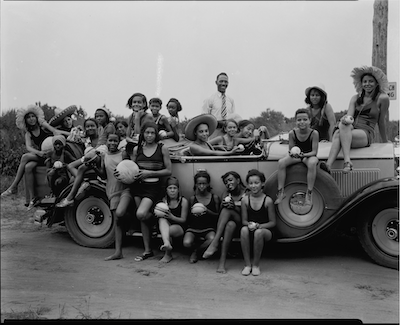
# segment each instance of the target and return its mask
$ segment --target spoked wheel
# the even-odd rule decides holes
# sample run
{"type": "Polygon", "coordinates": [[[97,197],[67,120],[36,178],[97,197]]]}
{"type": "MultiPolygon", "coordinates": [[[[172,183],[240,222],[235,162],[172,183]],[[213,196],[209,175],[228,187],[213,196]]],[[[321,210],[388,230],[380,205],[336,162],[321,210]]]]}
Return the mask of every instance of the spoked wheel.
{"type": "Polygon", "coordinates": [[[90,191],[87,196],[72,207],[66,211],[65,222],[66,227],[69,233],[75,242],[82,246],[97,248],[103,248],[111,246],[115,240],[114,227],[114,222],[113,217],[109,208],[105,192],[99,191],[90,191]]]}
{"type": "Polygon", "coordinates": [[[393,206],[388,202],[383,202],[376,209],[367,215],[359,217],[357,230],[359,239],[363,248],[370,257],[378,264],[387,267],[395,269],[399,269],[399,211],[398,207],[393,206]]]}

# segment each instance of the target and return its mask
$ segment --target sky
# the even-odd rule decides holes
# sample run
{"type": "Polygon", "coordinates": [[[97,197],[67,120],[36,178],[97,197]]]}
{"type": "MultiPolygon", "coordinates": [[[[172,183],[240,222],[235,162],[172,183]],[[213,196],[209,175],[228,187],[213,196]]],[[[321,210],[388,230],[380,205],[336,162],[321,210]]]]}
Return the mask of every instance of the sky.
{"type": "MultiPolygon", "coordinates": [[[[123,1],[119,2],[103,1],[1,1],[1,112],[9,109],[25,107],[38,101],[62,108],[72,105],[80,106],[92,117],[96,108],[106,105],[114,114],[127,117],[131,114],[125,103],[134,92],[142,92],[147,98],[158,97],[163,101],[161,113],[168,115],[166,104],[171,97],[177,98],[182,104],[181,118],[191,118],[201,113],[202,102],[216,91],[215,77],[222,71],[229,75],[228,95],[234,99],[237,113],[244,118],[256,117],[268,108],[282,112],[285,117],[293,117],[295,110],[305,106],[305,88],[322,83],[328,94],[328,100],[335,112],[347,110],[350,98],[356,93],[350,75],[352,68],[372,64],[373,14],[374,0],[355,1],[123,1]]],[[[390,82],[399,82],[399,0],[389,0],[387,75],[390,82]]],[[[399,99],[390,101],[390,120],[399,120],[399,99]]]]}

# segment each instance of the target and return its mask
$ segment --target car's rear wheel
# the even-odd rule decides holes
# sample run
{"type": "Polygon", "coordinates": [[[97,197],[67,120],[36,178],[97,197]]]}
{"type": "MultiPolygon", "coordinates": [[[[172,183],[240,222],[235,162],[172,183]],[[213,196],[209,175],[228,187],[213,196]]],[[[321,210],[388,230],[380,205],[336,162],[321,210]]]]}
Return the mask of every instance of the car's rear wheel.
{"type": "Polygon", "coordinates": [[[395,269],[399,269],[399,209],[395,204],[388,202],[382,202],[370,211],[365,214],[360,216],[357,221],[357,233],[362,246],[368,255],[378,264],[387,267],[395,269]]]}
{"type": "Polygon", "coordinates": [[[115,239],[114,228],[115,227],[113,217],[108,205],[108,201],[105,192],[100,190],[95,189],[88,192],[85,198],[76,203],[71,207],[66,210],[65,223],[67,229],[70,235],[77,244],[87,247],[100,248],[105,248],[111,246],[114,242],[115,239]]]}

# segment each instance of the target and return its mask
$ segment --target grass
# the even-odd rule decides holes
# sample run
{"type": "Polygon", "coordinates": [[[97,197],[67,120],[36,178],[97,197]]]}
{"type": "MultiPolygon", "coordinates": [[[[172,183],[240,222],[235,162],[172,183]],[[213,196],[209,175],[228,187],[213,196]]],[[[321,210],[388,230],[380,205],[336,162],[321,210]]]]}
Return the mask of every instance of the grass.
{"type": "MultiPolygon", "coordinates": [[[[16,176],[1,176],[0,188],[0,192],[2,193],[9,188],[13,181],[15,177],[16,176]]],[[[24,179],[22,179],[18,186],[18,196],[25,196],[25,184],[24,179]]]]}
{"type": "MultiPolygon", "coordinates": [[[[8,312],[1,312],[1,324],[6,320],[41,320],[50,319],[44,316],[51,311],[51,308],[47,307],[40,306],[35,309],[29,306],[27,310],[20,311],[16,311],[12,309],[8,312]]],[[[98,315],[94,315],[90,310],[90,297],[84,299],[84,308],[82,309],[78,307],[72,306],[77,312],[77,314],[74,319],[89,320],[114,319],[111,312],[107,310],[102,312],[98,315]]],[[[58,307],[58,318],[54,318],[56,319],[61,320],[72,319],[67,316],[67,311],[66,304],[60,305],[58,307]]],[[[121,314],[117,318],[121,319],[121,314]]]]}
{"type": "Polygon", "coordinates": [[[8,320],[24,320],[28,319],[30,320],[47,319],[41,315],[43,315],[51,311],[51,309],[47,307],[37,307],[36,309],[32,309],[30,305],[26,311],[20,311],[18,312],[11,309],[11,312],[2,312],[1,315],[1,322],[3,323],[5,319],[8,320]]]}

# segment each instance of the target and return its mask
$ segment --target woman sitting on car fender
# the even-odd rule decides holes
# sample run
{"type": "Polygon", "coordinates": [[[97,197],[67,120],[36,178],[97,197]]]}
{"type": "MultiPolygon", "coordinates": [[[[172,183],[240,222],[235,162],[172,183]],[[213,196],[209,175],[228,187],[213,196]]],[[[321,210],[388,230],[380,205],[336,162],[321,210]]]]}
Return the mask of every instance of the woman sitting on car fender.
{"type": "Polygon", "coordinates": [[[334,132],[331,149],[326,163],[321,163],[320,167],[324,170],[330,173],[330,169],[341,149],[343,151],[344,165],[343,172],[347,173],[351,171],[353,166],[350,160],[350,148],[360,148],[369,146],[374,138],[374,129],[377,122],[378,124],[382,142],[387,142],[385,118],[389,108],[388,85],[388,81],[386,76],[383,71],[376,67],[370,67],[364,66],[359,68],[354,68],[351,75],[357,92],[358,93],[351,98],[347,114],[341,118],[338,129],[334,132]]]}

